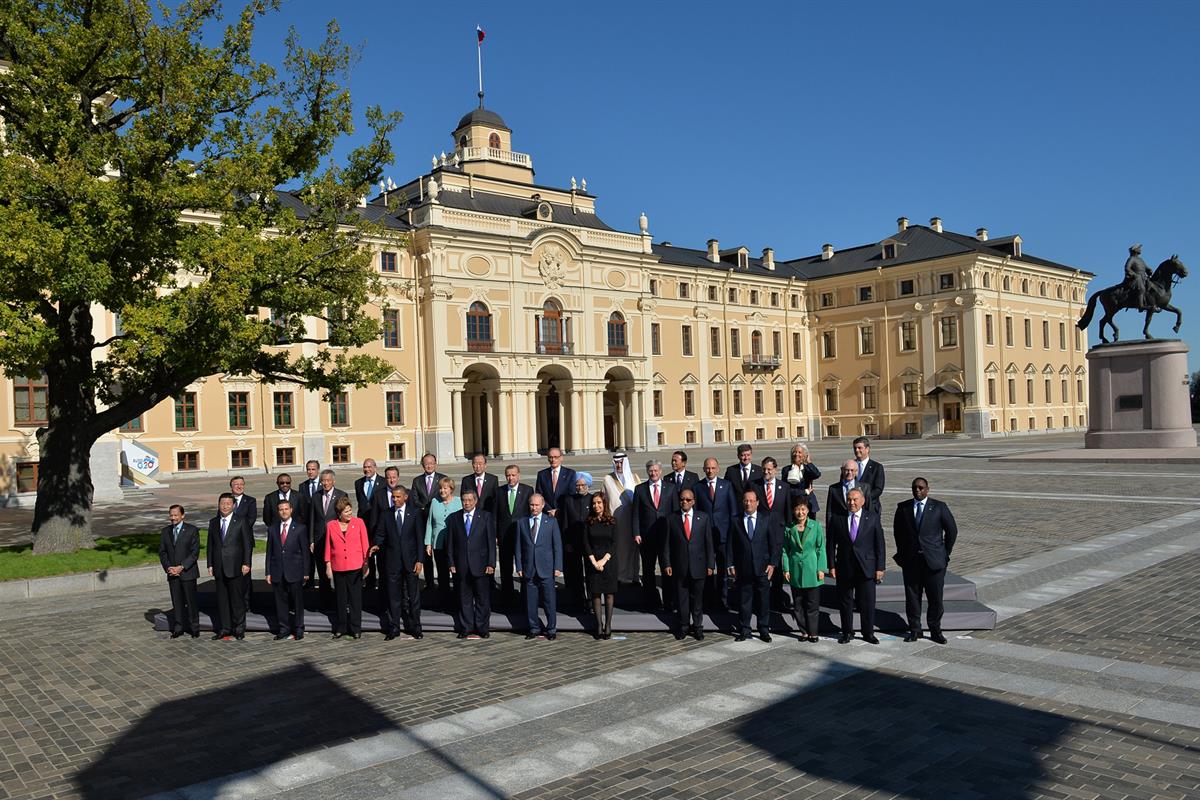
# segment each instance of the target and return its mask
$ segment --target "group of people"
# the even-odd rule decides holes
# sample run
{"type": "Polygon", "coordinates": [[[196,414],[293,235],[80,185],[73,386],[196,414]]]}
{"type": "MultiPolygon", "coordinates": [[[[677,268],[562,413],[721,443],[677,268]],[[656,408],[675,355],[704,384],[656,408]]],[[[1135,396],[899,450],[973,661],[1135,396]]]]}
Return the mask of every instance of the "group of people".
{"type": "MultiPolygon", "coordinates": [[[[834,580],[840,608],[841,643],[851,641],[856,604],[863,640],[874,644],[875,587],[885,576],[885,552],[880,500],[885,484],[884,466],[870,457],[870,441],[860,436],[826,495],[823,526],[814,482],[822,476],[803,443],[793,446],[786,467],[769,456],[756,463],[749,443],[737,447],[737,462],[722,470],[716,458],[704,459],[702,476],[688,469],[686,451],[673,452],[669,472],[659,460],[647,461],[644,481],[634,475],[625,452],[617,452],[600,488],[590,474],[565,467],[561,450],[552,447],[532,486],[522,482],[518,465],[505,466],[502,478],[489,472],[485,455],[472,458],[472,472],[457,481],[442,473],[432,453],[421,458],[422,472],[404,486],[394,465],[379,475],[374,459],[367,459],[351,495],[335,486],[336,474],[309,460],[306,479],[294,488],[290,474],[278,475],[277,489],[263,498],[261,517],[267,528],[266,581],[274,590],[278,640],[303,638],[306,596],[320,610],[337,612],[334,638],[361,637],[364,587],[378,589],[380,619],[387,638],[423,638],[421,585],[434,588],[434,602],[453,615],[459,638],[488,638],[495,581],[499,578],[498,602],[511,611],[519,607],[518,582],[531,638],[557,638],[557,607],[591,606],[595,638],[609,638],[618,584],[641,582],[645,610],[673,612],[675,637],[703,639],[705,608],[737,612],[736,640],[749,639],[753,616],[761,639],[770,641],[771,604],[792,611],[802,641],[817,641],[820,593],[827,572],[834,580]]],[[[931,639],[941,642],[943,576],[958,531],[947,505],[928,497],[929,482],[919,477],[912,484],[913,499],[898,504],[893,521],[897,561],[903,569],[910,642],[922,636],[921,601],[926,596],[931,639]]],[[[208,525],[207,569],[215,584],[219,620],[213,639],[244,638],[258,505],[235,476],[208,525]]],[[[175,609],[172,636],[199,635],[196,583],[199,576],[199,528],[186,522],[183,506],[172,505],[159,549],[175,609]]]]}

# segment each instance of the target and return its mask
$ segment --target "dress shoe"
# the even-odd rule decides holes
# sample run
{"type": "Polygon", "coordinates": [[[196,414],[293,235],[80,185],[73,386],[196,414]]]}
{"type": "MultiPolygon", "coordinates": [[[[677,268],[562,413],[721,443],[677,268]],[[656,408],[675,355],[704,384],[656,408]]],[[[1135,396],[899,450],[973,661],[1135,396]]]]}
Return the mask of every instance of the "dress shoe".
{"type": "Polygon", "coordinates": [[[279,641],[284,640],[289,638],[289,634],[279,633],[274,636],[274,641],[279,641]]]}
{"type": "Polygon", "coordinates": [[[773,640],[769,632],[761,632],[760,637],[763,642],[769,643],[773,640]]]}
{"type": "Polygon", "coordinates": [[[848,643],[853,639],[852,635],[843,634],[839,636],[838,641],[839,644],[844,644],[848,643]]]}
{"type": "Polygon", "coordinates": [[[490,637],[490,632],[484,632],[480,634],[479,633],[479,638],[484,639],[489,639],[490,637]]]}
{"type": "Polygon", "coordinates": [[[212,640],[217,641],[224,639],[227,635],[223,632],[216,632],[211,637],[212,640]]]}
{"type": "Polygon", "coordinates": [[[734,637],[734,641],[739,642],[745,642],[748,638],[747,634],[743,633],[739,633],[734,637]]]}
{"type": "Polygon", "coordinates": [[[356,640],[360,640],[362,638],[362,634],[359,632],[355,632],[357,633],[352,634],[352,639],[356,640]]]}
{"type": "Polygon", "coordinates": [[[911,633],[906,634],[903,640],[904,642],[908,643],[915,642],[922,637],[918,634],[910,632],[911,633]]]}
{"type": "Polygon", "coordinates": [[[461,633],[456,634],[456,638],[459,639],[464,639],[468,638],[468,634],[464,632],[459,632],[461,633]]]}
{"type": "Polygon", "coordinates": [[[938,644],[947,644],[947,640],[945,636],[940,632],[935,632],[930,635],[931,640],[938,644]]]}
{"type": "Polygon", "coordinates": [[[605,631],[601,636],[602,639],[606,640],[610,640],[611,638],[611,631],[605,631]]]}
{"type": "Polygon", "coordinates": [[[191,634],[191,638],[196,639],[198,639],[200,635],[199,632],[194,632],[192,633],[191,634]]]}
{"type": "Polygon", "coordinates": [[[705,637],[704,631],[700,630],[696,630],[693,635],[696,641],[703,641],[705,637]]]}
{"type": "Polygon", "coordinates": [[[674,637],[677,641],[681,641],[685,638],[685,634],[681,631],[674,632],[674,637]]]}
{"type": "Polygon", "coordinates": [[[343,634],[339,632],[335,633],[333,633],[330,640],[339,640],[343,638],[343,634]]]}
{"type": "Polygon", "coordinates": [[[173,639],[177,639],[183,635],[183,630],[176,630],[171,633],[170,638],[173,639]]]}
{"type": "Polygon", "coordinates": [[[807,637],[808,642],[813,643],[815,643],[819,641],[819,640],[818,636],[812,635],[811,635],[807,637]]]}
{"type": "Polygon", "coordinates": [[[412,633],[412,638],[418,640],[423,639],[423,633],[419,631],[413,634],[412,633]]]}
{"type": "Polygon", "coordinates": [[[301,640],[305,637],[303,631],[298,631],[294,634],[294,638],[297,642],[301,640]]]}
{"type": "Polygon", "coordinates": [[[876,645],[880,644],[878,638],[873,635],[865,636],[862,637],[864,641],[870,644],[876,645]]]}
{"type": "Polygon", "coordinates": [[[530,632],[525,635],[525,639],[528,640],[532,640],[538,638],[536,633],[530,632]]]}
{"type": "Polygon", "coordinates": [[[396,632],[390,631],[385,635],[385,641],[390,641],[394,640],[397,636],[396,632]]]}
{"type": "Polygon", "coordinates": [[[545,635],[547,640],[552,641],[556,639],[558,635],[554,632],[552,632],[545,635]]]}

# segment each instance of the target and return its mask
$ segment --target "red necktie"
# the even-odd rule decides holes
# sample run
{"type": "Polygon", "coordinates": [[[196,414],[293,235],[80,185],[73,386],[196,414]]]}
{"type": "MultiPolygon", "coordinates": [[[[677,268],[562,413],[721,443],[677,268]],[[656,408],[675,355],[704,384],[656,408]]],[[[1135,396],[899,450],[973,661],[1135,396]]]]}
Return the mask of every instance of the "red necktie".
{"type": "Polygon", "coordinates": [[[288,524],[285,520],[281,528],[281,545],[286,545],[287,530],[288,524]]]}
{"type": "Polygon", "coordinates": [[[479,476],[476,480],[477,488],[477,496],[481,495],[482,493],[483,477],[479,476]]]}
{"type": "Polygon", "coordinates": [[[710,481],[709,485],[710,501],[715,501],[715,481],[710,481]]]}
{"type": "Polygon", "coordinates": [[[653,485],[653,500],[656,510],[659,506],[660,496],[659,486],[657,483],[653,485]]]}
{"type": "Polygon", "coordinates": [[[774,486],[774,482],[773,480],[767,484],[767,491],[766,496],[768,508],[773,508],[774,486]]]}
{"type": "Polygon", "coordinates": [[[686,538],[690,541],[691,535],[691,527],[690,514],[684,514],[684,526],[685,534],[686,538]]]}

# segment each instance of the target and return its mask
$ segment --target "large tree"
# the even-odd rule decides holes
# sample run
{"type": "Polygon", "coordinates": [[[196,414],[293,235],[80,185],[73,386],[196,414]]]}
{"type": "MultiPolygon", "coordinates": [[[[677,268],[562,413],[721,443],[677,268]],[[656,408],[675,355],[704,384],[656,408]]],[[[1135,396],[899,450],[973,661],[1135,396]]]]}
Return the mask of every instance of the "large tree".
{"type": "Polygon", "coordinates": [[[325,40],[307,50],[292,32],[280,70],[258,61],[250,54],[255,25],[266,14],[278,11],[278,0],[254,0],[237,14],[226,18],[216,0],[187,0],[172,10],[140,0],[7,0],[0,10],[0,112],[5,126],[0,168],[0,366],[9,376],[46,376],[48,422],[38,430],[39,466],[33,531],[35,552],[61,552],[92,545],[90,450],[98,438],[208,375],[225,372],[328,391],[379,380],[387,365],[352,349],[377,335],[377,324],[359,311],[376,290],[366,243],[374,231],[354,209],[392,157],[388,137],[400,116],[369,108],[367,141],[335,166],[330,155],[335,142],[353,131],[351,103],[343,82],[352,56],[330,22],[325,40]],[[106,311],[120,316],[119,332],[97,337],[96,322],[106,311]],[[282,339],[315,347],[275,347],[282,339]],[[306,326],[305,317],[332,323],[306,326]]]}

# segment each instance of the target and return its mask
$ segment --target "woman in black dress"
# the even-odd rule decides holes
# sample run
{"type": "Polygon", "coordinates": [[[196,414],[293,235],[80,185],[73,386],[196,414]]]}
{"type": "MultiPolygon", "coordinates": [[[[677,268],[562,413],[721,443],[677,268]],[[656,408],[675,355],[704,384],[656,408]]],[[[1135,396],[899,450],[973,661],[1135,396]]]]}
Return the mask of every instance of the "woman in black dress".
{"type": "Polygon", "coordinates": [[[591,511],[588,517],[584,542],[584,551],[586,558],[587,588],[592,601],[597,623],[595,639],[610,639],[615,596],[618,586],[618,565],[616,561],[616,526],[604,492],[596,492],[591,497],[591,511]]]}

